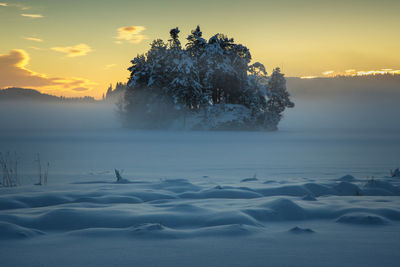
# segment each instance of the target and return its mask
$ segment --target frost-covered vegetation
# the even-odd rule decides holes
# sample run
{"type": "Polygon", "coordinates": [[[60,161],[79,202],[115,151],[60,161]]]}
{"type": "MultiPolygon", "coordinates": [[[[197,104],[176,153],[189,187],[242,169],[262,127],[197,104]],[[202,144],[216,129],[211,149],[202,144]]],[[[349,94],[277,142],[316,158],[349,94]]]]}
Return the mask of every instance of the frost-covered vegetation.
{"type": "Polygon", "coordinates": [[[170,31],[170,38],[167,43],[160,39],[154,40],[149,51],[144,55],[139,55],[132,60],[132,66],[128,69],[131,73],[121,110],[125,121],[128,125],[138,128],[168,128],[172,127],[191,129],[227,129],[276,130],[285,108],[294,106],[286,89],[286,81],[279,68],[274,69],[272,75],[268,77],[264,65],[258,62],[250,64],[252,59],[249,49],[241,44],[236,44],[233,39],[221,34],[214,35],[207,41],[203,38],[199,25],[187,38],[187,42],[184,48],[178,38],[179,29],[175,28],[170,31]]]}
{"type": "Polygon", "coordinates": [[[20,184],[20,182],[18,174],[18,157],[16,151],[13,155],[9,152],[4,153],[4,154],[0,152],[0,166],[1,170],[2,178],[0,181],[0,187],[12,187],[16,186],[20,184]]]}

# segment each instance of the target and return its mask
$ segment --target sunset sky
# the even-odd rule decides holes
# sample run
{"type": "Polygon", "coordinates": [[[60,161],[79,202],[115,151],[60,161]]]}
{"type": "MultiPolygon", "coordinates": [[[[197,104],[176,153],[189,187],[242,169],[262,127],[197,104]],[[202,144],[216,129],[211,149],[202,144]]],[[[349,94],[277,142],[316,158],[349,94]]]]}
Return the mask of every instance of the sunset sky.
{"type": "Polygon", "coordinates": [[[14,1],[0,0],[0,88],[14,86],[40,89],[40,91],[58,95],[73,96],[91,95],[99,99],[110,83],[127,80],[130,60],[139,53],[145,53],[152,39],[161,38],[167,41],[169,29],[178,26],[181,30],[180,38],[182,42],[196,25],[200,25],[206,38],[215,33],[224,33],[248,47],[252,53],[253,60],[264,63],[270,73],[272,67],[280,66],[287,76],[318,76],[329,75],[332,71],[343,74],[346,70],[365,71],[387,69],[400,70],[400,33],[400,0],[307,1],[293,0],[285,1],[249,0],[245,1],[223,0],[182,1],[178,0],[148,0],[144,1],[124,0],[36,0],[14,1]]]}

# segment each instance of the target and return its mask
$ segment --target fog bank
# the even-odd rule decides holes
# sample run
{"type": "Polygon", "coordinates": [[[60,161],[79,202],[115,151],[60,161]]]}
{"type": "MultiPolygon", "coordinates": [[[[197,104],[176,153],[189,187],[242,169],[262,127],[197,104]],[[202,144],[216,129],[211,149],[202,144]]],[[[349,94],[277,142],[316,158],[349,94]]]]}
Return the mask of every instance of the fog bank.
{"type": "MultiPolygon", "coordinates": [[[[343,130],[378,131],[400,130],[399,116],[400,88],[400,76],[384,76],[323,78],[312,79],[288,78],[286,84],[296,106],[292,109],[285,109],[284,118],[279,125],[280,131],[300,131],[308,129],[330,130],[345,131],[343,130]]],[[[64,103],[33,101],[1,101],[0,106],[0,130],[5,131],[76,131],[93,131],[122,128],[115,104],[95,103],[64,103]]]]}

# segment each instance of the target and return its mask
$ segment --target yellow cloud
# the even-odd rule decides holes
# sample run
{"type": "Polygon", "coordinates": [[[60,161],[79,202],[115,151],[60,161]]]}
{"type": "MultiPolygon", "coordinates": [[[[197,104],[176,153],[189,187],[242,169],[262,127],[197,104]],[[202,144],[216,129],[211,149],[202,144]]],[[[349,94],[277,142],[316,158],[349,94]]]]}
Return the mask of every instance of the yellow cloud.
{"type": "Polygon", "coordinates": [[[73,91],[80,92],[91,90],[94,83],[86,79],[81,78],[49,77],[44,74],[37,73],[26,68],[29,62],[30,58],[26,51],[18,49],[14,49],[7,54],[0,54],[0,69],[2,70],[0,73],[0,88],[13,87],[27,87],[37,89],[46,92],[50,92],[54,94],[61,95],[66,93],[69,94],[73,91]]]}
{"type": "Polygon", "coordinates": [[[33,46],[29,46],[31,47],[27,47],[34,50],[43,50],[41,48],[33,46]]]}
{"type": "Polygon", "coordinates": [[[19,3],[8,3],[0,2],[0,7],[15,7],[21,10],[27,10],[31,8],[29,7],[19,3]]]}
{"type": "MultiPolygon", "coordinates": [[[[136,44],[138,43],[149,38],[145,35],[141,34],[146,28],[143,26],[125,26],[117,29],[119,35],[115,37],[116,39],[121,40],[125,40],[136,44]]],[[[118,43],[118,41],[115,43],[120,44],[120,41],[118,43]]]]}
{"type": "Polygon", "coordinates": [[[43,40],[38,38],[32,37],[24,37],[24,39],[36,42],[43,42],[43,40]]]}
{"type": "Polygon", "coordinates": [[[349,70],[345,70],[345,73],[349,74],[347,73],[352,73],[356,71],[355,69],[347,69],[349,70]]]}
{"type": "Polygon", "coordinates": [[[335,72],[332,70],[328,71],[326,71],[322,73],[323,75],[327,76],[332,74],[335,72]]]}
{"type": "Polygon", "coordinates": [[[400,74],[400,70],[386,69],[382,69],[380,70],[361,71],[357,71],[357,76],[373,75],[394,74],[400,74]]]}
{"type": "Polygon", "coordinates": [[[51,49],[55,51],[67,54],[68,57],[74,57],[87,55],[89,52],[93,51],[91,47],[86,44],[82,44],[84,43],[73,46],[61,47],[52,47],[51,49]]]}
{"type": "Polygon", "coordinates": [[[118,64],[109,64],[105,66],[104,69],[107,70],[116,66],[118,64]]]}
{"type": "Polygon", "coordinates": [[[21,14],[21,16],[31,18],[43,18],[44,16],[40,14],[21,14]]]}
{"type": "Polygon", "coordinates": [[[88,91],[89,89],[85,87],[76,87],[71,90],[73,90],[79,92],[88,91]]]}

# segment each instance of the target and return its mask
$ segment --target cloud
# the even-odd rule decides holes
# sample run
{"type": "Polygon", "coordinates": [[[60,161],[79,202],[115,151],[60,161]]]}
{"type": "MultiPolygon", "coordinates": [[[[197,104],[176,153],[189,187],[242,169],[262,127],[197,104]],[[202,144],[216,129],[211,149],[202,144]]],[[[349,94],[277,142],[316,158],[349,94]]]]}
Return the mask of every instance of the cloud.
{"type": "Polygon", "coordinates": [[[335,72],[332,70],[328,70],[330,71],[326,71],[322,73],[323,75],[327,76],[332,74],[335,72]]]}
{"type": "Polygon", "coordinates": [[[27,10],[31,8],[29,7],[19,3],[8,3],[0,2],[0,7],[15,7],[21,10],[27,10]]]}
{"type": "Polygon", "coordinates": [[[43,42],[43,40],[38,38],[32,37],[24,37],[24,39],[36,42],[43,42]]]}
{"type": "Polygon", "coordinates": [[[347,69],[349,70],[345,70],[345,72],[346,74],[356,72],[356,70],[354,69],[347,69]]]}
{"type": "Polygon", "coordinates": [[[55,51],[67,54],[68,57],[74,57],[87,55],[89,52],[93,51],[89,45],[85,44],[82,44],[84,43],[73,46],[61,47],[52,47],[51,49],[55,51]]]}
{"type": "Polygon", "coordinates": [[[37,89],[47,92],[51,92],[57,94],[67,93],[73,91],[77,91],[81,92],[91,90],[94,83],[86,79],[80,78],[54,77],[49,77],[44,74],[37,73],[27,68],[30,58],[26,51],[18,49],[14,49],[7,54],[0,54],[0,69],[2,70],[0,73],[0,88],[13,87],[25,87],[37,89]]]}
{"type": "MultiPolygon", "coordinates": [[[[148,39],[147,35],[140,34],[147,29],[143,26],[125,26],[117,29],[118,34],[115,38],[119,40],[123,40],[128,41],[135,44],[139,43],[144,40],[148,39]]],[[[116,43],[120,44],[120,42],[116,41],[116,43]]]]}
{"type": "Polygon", "coordinates": [[[104,69],[107,70],[116,66],[118,64],[109,64],[105,66],[104,69]]]}
{"type": "Polygon", "coordinates": [[[21,14],[21,16],[31,18],[43,18],[44,16],[40,14],[21,14]]]}
{"type": "Polygon", "coordinates": [[[30,48],[28,49],[39,50],[43,50],[41,48],[33,46],[31,46],[27,48],[30,48]]]}
{"type": "Polygon", "coordinates": [[[86,91],[90,90],[88,88],[84,87],[75,87],[77,88],[72,88],[72,90],[80,92],[86,91]]]}

